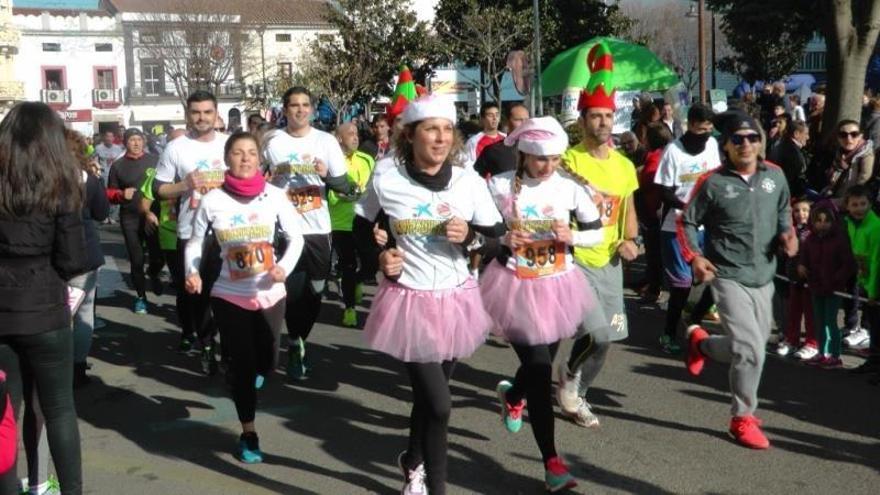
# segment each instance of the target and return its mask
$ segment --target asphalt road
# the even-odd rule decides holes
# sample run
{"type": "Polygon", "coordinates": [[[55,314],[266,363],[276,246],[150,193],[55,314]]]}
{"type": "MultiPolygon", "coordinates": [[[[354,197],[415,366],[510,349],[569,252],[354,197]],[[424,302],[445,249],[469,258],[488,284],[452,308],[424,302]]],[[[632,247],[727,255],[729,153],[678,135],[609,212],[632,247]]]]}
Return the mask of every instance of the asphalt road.
{"type": "MultiPolygon", "coordinates": [[[[91,358],[93,383],[77,392],[86,492],[97,494],[302,494],[399,493],[401,482],[395,459],[406,444],[410,389],[400,363],[364,348],[359,330],[336,326],[342,314],[335,296],[326,301],[308,348],[314,368],[311,380],[291,384],[280,369],[260,394],[257,423],[266,462],[251,467],[238,463],[232,455],[240,428],[222,377],[202,376],[197,358],[175,352],[178,341],[172,295],[152,296],[149,316],[132,314],[133,295],[117,272],[128,270],[119,234],[105,227],[103,235],[109,263],[102,273],[99,313],[109,324],[96,333],[91,358]]],[[[663,312],[628,299],[631,338],[613,347],[606,367],[588,397],[603,422],[599,429],[584,430],[558,417],[557,444],[580,483],[573,493],[840,493],[857,494],[880,493],[880,389],[847,372],[814,369],[774,357],[767,359],[759,412],[773,447],[767,451],[752,451],[735,445],[726,435],[729,410],[726,367],[711,363],[700,379],[689,378],[679,358],[660,353],[655,343],[662,326],[663,312]]],[[[450,427],[449,493],[524,494],[543,493],[543,467],[528,423],[517,435],[508,434],[500,424],[494,392],[497,381],[512,375],[518,363],[512,349],[491,340],[472,357],[459,364],[452,379],[453,411],[450,427]]],[[[861,359],[849,355],[846,365],[855,366],[861,359]]],[[[568,342],[559,353],[567,356],[568,342]]]]}

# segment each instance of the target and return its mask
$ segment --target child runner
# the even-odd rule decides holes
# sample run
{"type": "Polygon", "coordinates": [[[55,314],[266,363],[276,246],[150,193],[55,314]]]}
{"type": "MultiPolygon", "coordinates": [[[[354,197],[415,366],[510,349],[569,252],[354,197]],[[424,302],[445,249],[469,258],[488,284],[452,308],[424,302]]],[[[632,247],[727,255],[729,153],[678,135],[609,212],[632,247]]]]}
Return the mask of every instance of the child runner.
{"type": "Polygon", "coordinates": [[[518,432],[522,424],[522,411],[527,403],[534,435],[544,461],[546,488],[552,492],[576,486],[575,480],[555,449],[552,395],[552,364],[561,339],[573,336],[588,310],[595,306],[595,298],[584,274],[573,265],[570,246],[592,246],[602,241],[601,223],[595,205],[583,186],[555,172],[568,143],[567,133],[553,117],[529,119],[505,139],[506,146],[517,146],[516,170],[493,176],[489,183],[490,191],[510,230],[503,240],[503,252],[488,265],[481,279],[481,290],[485,307],[496,323],[496,332],[510,341],[521,362],[513,383],[503,379],[497,386],[503,423],[509,432],[518,432]],[[568,223],[573,215],[580,228],[572,233],[568,223]]]}
{"type": "Polygon", "coordinates": [[[826,368],[842,368],[841,353],[841,335],[837,320],[842,298],[834,292],[846,292],[848,282],[856,271],[855,262],[847,235],[837,223],[832,208],[820,206],[812,210],[810,218],[811,234],[801,247],[797,269],[799,277],[808,281],[809,289],[817,332],[819,353],[809,363],[820,365],[826,368]]]}
{"type": "MultiPolygon", "coordinates": [[[[800,360],[810,360],[818,354],[810,290],[806,285],[806,281],[797,274],[798,258],[786,258],[786,274],[789,279],[787,309],[786,313],[784,338],[778,345],[776,351],[779,356],[788,356],[795,348],[794,357],[800,360]],[[804,345],[800,347],[802,321],[805,333],[804,345]]],[[[794,201],[792,209],[794,227],[801,245],[806,241],[810,234],[809,218],[811,205],[809,201],[804,198],[794,201]]]]}
{"type": "Polygon", "coordinates": [[[366,221],[356,221],[356,236],[372,236],[372,224],[382,211],[389,217],[391,238],[397,245],[384,250],[380,256],[380,267],[386,278],[380,284],[364,329],[367,344],[404,362],[412,384],[414,400],[410,422],[409,447],[397,459],[405,479],[403,495],[426,493],[441,495],[445,493],[447,462],[447,432],[451,403],[448,381],[456,360],[471,355],[484,341],[494,323],[484,309],[477,282],[470,277],[467,252],[480,246],[484,233],[495,238],[503,234],[503,223],[484,182],[480,177],[461,168],[461,143],[455,129],[456,111],[452,102],[430,95],[412,101],[402,115],[403,131],[397,135],[395,151],[402,165],[375,176],[365,196],[356,207],[356,213],[366,221]]]}
{"type": "Polygon", "coordinates": [[[274,368],[277,359],[280,331],[283,324],[285,307],[285,279],[296,264],[303,247],[298,215],[282,190],[266,184],[260,169],[260,154],[256,137],[249,133],[237,133],[228,139],[225,146],[225,158],[228,168],[222,188],[213,190],[203,197],[195,215],[191,236],[186,246],[186,291],[195,294],[202,292],[202,280],[199,273],[206,232],[212,227],[219,245],[222,267],[218,278],[211,288],[211,306],[231,357],[232,393],[242,430],[236,455],[243,463],[260,463],[262,457],[255,425],[256,392],[274,368]],[[287,241],[286,252],[278,259],[273,246],[277,224],[287,241]]]}

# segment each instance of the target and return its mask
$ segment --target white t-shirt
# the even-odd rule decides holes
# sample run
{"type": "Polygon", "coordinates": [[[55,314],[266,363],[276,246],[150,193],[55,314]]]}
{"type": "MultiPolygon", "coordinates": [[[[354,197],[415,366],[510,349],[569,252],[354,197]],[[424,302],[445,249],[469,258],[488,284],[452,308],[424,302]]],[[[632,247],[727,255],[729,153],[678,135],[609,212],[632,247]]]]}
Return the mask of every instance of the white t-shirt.
{"type": "Polygon", "coordinates": [[[112,144],[108,147],[102,142],[95,146],[95,153],[98,159],[102,174],[105,180],[109,175],[109,170],[113,162],[125,154],[125,149],[122,145],[112,144]]]}
{"type": "Polygon", "coordinates": [[[177,234],[179,239],[186,240],[191,237],[193,216],[201,198],[209,191],[222,185],[226,168],[224,157],[224,147],[228,136],[220,133],[215,133],[214,139],[209,142],[205,142],[193,139],[187,135],[182,136],[172,141],[167,145],[158,162],[155,180],[167,183],[176,183],[185,179],[188,174],[197,170],[202,174],[206,181],[206,185],[199,191],[188,191],[180,199],[178,215],[177,234]]]}
{"type": "Polygon", "coordinates": [[[326,199],[326,189],[324,181],[315,170],[315,160],[319,158],[328,168],[328,177],[346,176],[348,171],[345,158],[337,139],[330,134],[312,127],[304,137],[294,137],[283,130],[276,132],[267,145],[264,153],[272,174],[272,184],[286,190],[290,200],[301,215],[301,229],[304,235],[313,234],[329,234],[331,230],[330,216],[326,199]]]}
{"type": "Polygon", "coordinates": [[[283,296],[285,292],[284,282],[273,282],[269,276],[270,269],[277,264],[289,274],[293,271],[303,248],[303,239],[299,227],[298,215],[283,190],[267,184],[264,193],[244,204],[221,189],[213,190],[203,197],[194,218],[192,236],[186,247],[187,274],[198,273],[202,252],[202,243],[208,227],[212,227],[221,250],[222,270],[212,289],[212,295],[237,296],[247,298],[283,296]],[[276,218],[288,238],[288,246],[284,256],[280,260],[275,257],[273,246],[276,218]]]}
{"type": "MultiPolygon", "coordinates": [[[[676,140],[667,145],[661,157],[655,177],[654,183],[668,187],[676,187],[675,196],[684,203],[688,202],[699,177],[706,172],[718,167],[721,163],[717,141],[711,136],[706,143],[704,151],[695,156],[687,153],[684,149],[680,140],[676,140]]],[[[661,230],[667,232],[675,232],[677,218],[681,215],[682,210],[674,208],[668,211],[662,223],[661,230]]]]}
{"type": "Polygon", "coordinates": [[[582,231],[573,231],[573,244],[582,247],[589,247],[602,241],[603,235],[598,211],[586,188],[576,183],[568,177],[555,173],[549,178],[542,181],[523,175],[520,191],[516,198],[517,215],[513,213],[515,171],[509,171],[492,177],[489,182],[489,190],[509,229],[530,232],[535,242],[528,246],[517,249],[507,261],[507,268],[517,272],[524,278],[534,278],[558,275],[574,268],[572,256],[567,245],[556,241],[551,227],[557,219],[569,224],[572,211],[579,223],[595,224],[596,228],[582,231]]]}
{"type": "Polygon", "coordinates": [[[465,144],[465,158],[466,168],[473,170],[473,166],[479,156],[486,147],[496,142],[505,138],[507,135],[499,131],[494,138],[488,136],[483,132],[481,131],[469,138],[465,144]],[[481,147],[481,141],[484,141],[482,145],[481,147]]]}
{"type": "Polygon", "coordinates": [[[436,192],[431,191],[415,182],[408,176],[405,167],[395,167],[376,177],[366,194],[356,206],[355,213],[373,222],[381,209],[390,217],[391,233],[396,240],[398,249],[404,252],[403,270],[397,282],[408,288],[419,290],[440,290],[458,287],[471,277],[467,260],[460,245],[450,243],[445,236],[445,226],[447,221],[454,217],[458,217],[472,224],[482,226],[492,226],[502,221],[489,193],[485,181],[474,173],[459,167],[453,167],[451,179],[446,189],[436,192]]]}

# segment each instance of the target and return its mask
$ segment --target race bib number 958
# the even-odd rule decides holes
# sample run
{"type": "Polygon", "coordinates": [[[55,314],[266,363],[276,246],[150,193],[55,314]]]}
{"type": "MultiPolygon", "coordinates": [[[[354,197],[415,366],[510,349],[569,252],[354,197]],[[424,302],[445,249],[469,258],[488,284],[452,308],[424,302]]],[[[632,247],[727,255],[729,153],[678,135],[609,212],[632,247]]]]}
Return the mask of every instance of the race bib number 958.
{"type": "Polygon", "coordinates": [[[561,272],[565,269],[565,244],[554,240],[544,240],[531,243],[516,250],[516,276],[521,279],[530,279],[548,276],[561,272]]]}

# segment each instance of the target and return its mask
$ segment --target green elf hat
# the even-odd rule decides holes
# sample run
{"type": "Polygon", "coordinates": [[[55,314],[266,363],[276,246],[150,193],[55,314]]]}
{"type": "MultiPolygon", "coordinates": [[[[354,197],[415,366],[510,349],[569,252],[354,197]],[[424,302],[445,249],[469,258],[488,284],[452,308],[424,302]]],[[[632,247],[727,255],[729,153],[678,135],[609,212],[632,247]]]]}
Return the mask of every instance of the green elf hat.
{"type": "Polygon", "coordinates": [[[417,94],[416,87],[409,68],[404,64],[401,69],[396,87],[392,98],[392,102],[387,111],[387,119],[390,126],[392,126],[396,117],[401,114],[409,103],[416,98],[417,94]]]}
{"type": "Polygon", "coordinates": [[[587,87],[582,90],[577,107],[579,111],[589,108],[607,108],[616,111],[615,98],[616,90],[614,86],[613,73],[613,58],[609,46],[603,41],[596,44],[588,53],[587,62],[591,75],[587,87]]]}

